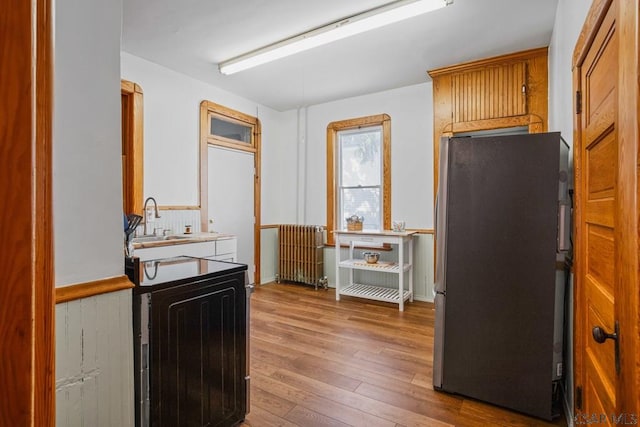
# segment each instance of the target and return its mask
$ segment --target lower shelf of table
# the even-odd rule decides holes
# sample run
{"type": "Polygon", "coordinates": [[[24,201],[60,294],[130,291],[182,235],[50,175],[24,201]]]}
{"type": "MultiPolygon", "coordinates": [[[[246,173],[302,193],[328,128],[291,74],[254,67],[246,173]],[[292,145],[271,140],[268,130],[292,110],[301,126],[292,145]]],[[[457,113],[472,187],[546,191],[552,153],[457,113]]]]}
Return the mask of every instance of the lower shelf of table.
{"type": "MultiPolygon", "coordinates": [[[[340,289],[339,294],[344,295],[370,299],[375,300],[394,303],[400,303],[401,300],[399,291],[396,287],[395,289],[378,286],[363,284],[352,284],[340,289]]],[[[402,300],[406,301],[410,299],[411,295],[409,290],[403,290],[402,300]]]]}

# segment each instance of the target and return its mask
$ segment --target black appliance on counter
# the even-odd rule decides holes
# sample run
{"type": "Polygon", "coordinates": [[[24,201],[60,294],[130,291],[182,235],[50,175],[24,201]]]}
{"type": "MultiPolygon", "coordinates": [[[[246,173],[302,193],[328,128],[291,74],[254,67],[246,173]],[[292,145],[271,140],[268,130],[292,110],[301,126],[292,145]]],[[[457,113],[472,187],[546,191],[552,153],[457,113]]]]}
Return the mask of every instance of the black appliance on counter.
{"type": "Polygon", "coordinates": [[[569,236],[570,204],[568,200],[568,147],[558,133],[503,136],[443,138],[441,143],[439,185],[436,212],[436,253],[434,365],[434,388],[468,396],[546,419],[558,415],[558,382],[562,377],[564,282],[564,256],[570,245],[569,236]]]}
{"type": "Polygon", "coordinates": [[[231,426],[241,422],[249,410],[249,304],[252,285],[248,285],[247,265],[189,257],[177,257],[143,262],[129,258],[124,259],[126,273],[135,286],[133,294],[135,394],[135,411],[136,427],[210,426],[231,426]]]}

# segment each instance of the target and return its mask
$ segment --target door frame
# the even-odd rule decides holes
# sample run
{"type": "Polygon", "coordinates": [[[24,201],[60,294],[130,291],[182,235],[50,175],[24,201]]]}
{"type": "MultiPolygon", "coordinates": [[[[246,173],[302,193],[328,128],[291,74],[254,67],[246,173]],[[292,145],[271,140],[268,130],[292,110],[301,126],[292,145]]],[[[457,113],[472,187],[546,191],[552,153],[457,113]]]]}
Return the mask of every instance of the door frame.
{"type": "Polygon", "coordinates": [[[143,209],[144,169],[144,160],[143,95],[143,89],[136,83],[125,80],[121,80],[122,125],[122,152],[126,159],[123,165],[123,209],[125,213],[141,213],[143,209]]]}
{"type": "Polygon", "coordinates": [[[5,350],[0,361],[0,377],[4,381],[0,396],[0,425],[53,426],[55,422],[54,325],[54,280],[52,202],[52,131],[53,109],[53,2],[49,0],[37,0],[28,2],[16,2],[4,11],[3,21],[12,24],[3,26],[0,41],[0,70],[5,80],[0,98],[0,134],[5,136],[5,155],[0,156],[0,197],[11,209],[0,215],[0,226],[3,236],[0,263],[3,279],[0,289],[0,335],[5,350]]]}
{"type": "Polygon", "coordinates": [[[208,149],[210,145],[253,153],[254,157],[254,266],[254,285],[260,285],[261,257],[261,139],[262,135],[261,128],[261,123],[258,118],[215,103],[211,101],[203,100],[200,105],[200,145],[199,149],[200,161],[199,185],[201,226],[201,230],[206,230],[208,226],[208,149]],[[232,142],[209,134],[209,120],[212,115],[221,116],[229,120],[234,120],[252,127],[253,134],[251,144],[246,145],[232,142]]]}
{"type": "MultiPolygon", "coordinates": [[[[636,23],[639,16],[640,0],[626,0],[617,2],[616,30],[619,38],[618,102],[617,132],[619,145],[617,182],[625,185],[617,185],[616,240],[618,245],[616,256],[616,289],[615,314],[620,323],[621,372],[618,377],[617,410],[621,413],[638,415],[640,404],[640,329],[638,273],[638,217],[640,197],[638,190],[638,166],[639,162],[638,141],[640,133],[637,117],[640,104],[640,86],[638,81],[639,65],[639,43],[636,23]]],[[[613,0],[594,0],[589,11],[574,51],[572,68],[574,94],[581,88],[581,66],[600,26],[613,0]]],[[[582,287],[580,276],[584,268],[576,257],[574,284],[574,388],[583,386],[584,349],[585,345],[581,312],[582,287]]],[[[581,114],[575,113],[574,118],[574,182],[578,183],[582,175],[581,164],[581,114]]],[[[583,214],[580,208],[583,195],[579,191],[580,186],[576,184],[575,216],[574,227],[579,223],[583,214]]],[[[580,235],[577,226],[574,230],[576,238],[576,255],[583,250],[584,236],[580,235]]],[[[574,409],[580,410],[577,400],[579,393],[574,393],[574,409]]]]}

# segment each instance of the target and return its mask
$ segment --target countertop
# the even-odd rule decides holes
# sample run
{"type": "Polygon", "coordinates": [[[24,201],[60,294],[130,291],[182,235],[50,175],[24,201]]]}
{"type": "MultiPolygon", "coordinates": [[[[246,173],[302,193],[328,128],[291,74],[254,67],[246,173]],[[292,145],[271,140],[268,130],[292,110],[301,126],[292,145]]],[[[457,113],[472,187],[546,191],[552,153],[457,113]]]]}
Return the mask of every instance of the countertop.
{"type": "Polygon", "coordinates": [[[199,232],[201,233],[181,234],[173,235],[168,237],[176,236],[174,238],[170,238],[166,240],[162,240],[142,242],[134,242],[133,245],[134,249],[149,248],[184,244],[210,241],[225,240],[235,238],[235,235],[222,233],[215,233],[199,232]]]}
{"type": "Polygon", "coordinates": [[[131,281],[136,284],[137,293],[161,289],[184,283],[197,281],[213,277],[247,270],[247,266],[243,264],[209,260],[191,257],[180,256],[178,257],[139,262],[131,258],[125,258],[125,270],[131,281]]]}

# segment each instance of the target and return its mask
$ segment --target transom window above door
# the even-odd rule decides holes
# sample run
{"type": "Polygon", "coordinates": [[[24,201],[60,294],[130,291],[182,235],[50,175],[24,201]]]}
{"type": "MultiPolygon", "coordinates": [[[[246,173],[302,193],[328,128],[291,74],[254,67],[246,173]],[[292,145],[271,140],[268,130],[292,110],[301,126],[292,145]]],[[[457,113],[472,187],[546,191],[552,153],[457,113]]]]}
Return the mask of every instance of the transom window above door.
{"type": "Polygon", "coordinates": [[[245,123],[235,121],[227,117],[211,114],[210,117],[210,127],[209,134],[214,137],[221,138],[230,142],[237,142],[251,145],[252,141],[252,135],[253,131],[252,126],[245,123]]]}
{"type": "Polygon", "coordinates": [[[209,144],[245,151],[256,152],[256,144],[259,131],[258,120],[257,118],[223,106],[210,101],[203,101],[201,104],[200,120],[201,132],[201,137],[209,144]]]}

